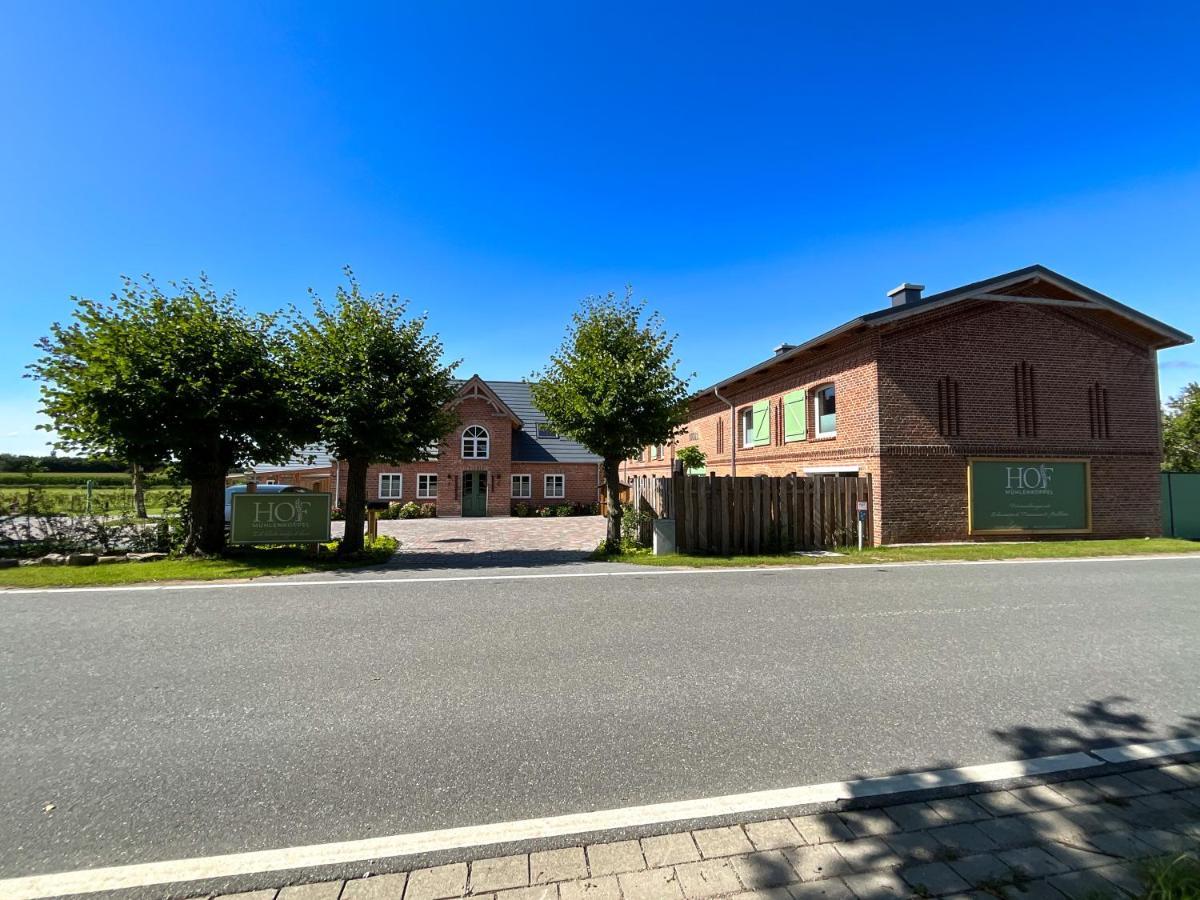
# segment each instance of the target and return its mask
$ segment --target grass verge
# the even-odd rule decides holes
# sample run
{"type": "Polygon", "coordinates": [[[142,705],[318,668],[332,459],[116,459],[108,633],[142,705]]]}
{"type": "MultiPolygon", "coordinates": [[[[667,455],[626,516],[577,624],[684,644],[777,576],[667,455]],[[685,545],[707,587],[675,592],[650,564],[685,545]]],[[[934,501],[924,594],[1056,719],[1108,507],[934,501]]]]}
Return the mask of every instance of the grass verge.
{"type": "Polygon", "coordinates": [[[1140,867],[1139,873],[1146,888],[1141,897],[1147,900],[1200,900],[1200,862],[1194,854],[1185,854],[1179,856],[1154,859],[1144,862],[1140,867]]]}
{"type": "Polygon", "coordinates": [[[1140,538],[1113,540],[1085,540],[921,546],[888,546],[858,550],[847,548],[839,549],[840,556],[806,556],[789,554],[721,556],[678,554],[654,556],[647,549],[611,555],[597,554],[594,559],[654,566],[720,567],[793,566],[824,564],[870,564],[899,562],[1073,558],[1200,552],[1200,542],[1171,538],[1140,538]]]}
{"type": "Polygon", "coordinates": [[[392,556],[398,545],[393,538],[383,536],[358,559],[338,561],[328,548],[323,548],[320,556],[314,557],[295,547],[277,547],[230,550],[225,556],[199,559],[180,558],[151,562],[78,567],[66,566],[27,566],[0,570],[0,587],[64,587],[117,585],[174,581],[202,581],[279,576],[362,568],[384,564],[392,556]]]}

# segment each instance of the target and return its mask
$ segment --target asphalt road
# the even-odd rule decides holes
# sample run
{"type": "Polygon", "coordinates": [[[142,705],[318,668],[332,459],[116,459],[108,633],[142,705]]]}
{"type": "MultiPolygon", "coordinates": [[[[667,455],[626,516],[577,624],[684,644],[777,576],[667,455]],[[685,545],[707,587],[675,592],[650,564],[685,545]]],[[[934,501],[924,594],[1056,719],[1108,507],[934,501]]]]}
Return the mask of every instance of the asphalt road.
{"type": "Polygon", "coordinates": [[[388,583],[377,580],[133,592],[0,593],[0,877],[322,842],[823,782],[860,775],[998,761],[1112,743],[1200,733],[1200,559],[662,574],[607,577],[388,583]]]}

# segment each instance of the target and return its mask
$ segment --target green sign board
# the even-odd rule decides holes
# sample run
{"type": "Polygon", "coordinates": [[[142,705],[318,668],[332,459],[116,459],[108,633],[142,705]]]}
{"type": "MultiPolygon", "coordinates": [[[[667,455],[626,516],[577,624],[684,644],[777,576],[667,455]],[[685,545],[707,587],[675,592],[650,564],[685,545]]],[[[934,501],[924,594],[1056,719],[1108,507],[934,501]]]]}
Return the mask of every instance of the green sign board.
{"type": "Polygon", "coordinates": [[[232,494],[230,542],[234,544],[278,544],[326,542],[330,540],[331,495],[327,493],[296,492],[266,493],[247,492],[232,494]]]}
{"type": "Polygon", "coordinates": [[[1085,533],[1091,531],[1091,490],[1089,461],[1085,459],[1012,459],[976,458],[968,461],[969,533],[1085,533]]]}

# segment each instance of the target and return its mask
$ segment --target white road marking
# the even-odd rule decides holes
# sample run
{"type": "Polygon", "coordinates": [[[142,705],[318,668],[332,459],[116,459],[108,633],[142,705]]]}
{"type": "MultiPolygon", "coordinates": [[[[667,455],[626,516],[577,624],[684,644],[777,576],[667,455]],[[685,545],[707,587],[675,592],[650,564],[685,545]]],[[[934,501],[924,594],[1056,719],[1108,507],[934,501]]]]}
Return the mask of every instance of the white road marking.
{"type": "Polygon", "coordinates": [[[575,814],[437,830],[343,842],[100,868],[0,880],[0,896],[9,900],[30,900],[319,866],[325,866],[394,857],[693,820],[735,814],[985,782],[1089,768],[1103,764],[1085,752],[909,774],[878,777],[575,814]]]}
{"type": "Polygon", "coordinates": [[[1128,745],[1091,751],[1092,755],[1110,763],[1122,763],[1195,752],[1200,752],[1200,738],[1180,738],[1148,743],[1128,745]]]}
{"type": "Polygon", "coordinates": [[[781,566],[666,568],[645,567],[632,569],[568,572],[434,576],[340,578],[299,580],[283,580],[287,576],[264,576],[256,581],[216,582],[158,583],[139,585],[27,588],[0,588],[0,598],[13,595],[43,594],[145,592],[262,588],[305,586],[343,587],[360,585],[411,584],[447,582],[498,581],[583,578],[687,576],[747,574],[773,574],[799,572],[838,572],[877,571],[883,569],[961,566],[1074,564],[1179,560],[1200,561],[1200,554],[1186,554],[1003,560],[961,560],[825,564],[781,566]]]}

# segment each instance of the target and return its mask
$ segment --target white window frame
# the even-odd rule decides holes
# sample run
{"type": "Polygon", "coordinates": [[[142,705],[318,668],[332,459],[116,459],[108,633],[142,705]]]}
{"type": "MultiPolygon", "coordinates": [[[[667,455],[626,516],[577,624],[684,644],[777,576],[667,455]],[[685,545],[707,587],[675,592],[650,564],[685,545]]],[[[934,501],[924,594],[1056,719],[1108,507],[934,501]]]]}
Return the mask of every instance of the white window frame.
{"type": "Polygon", "coordinates": [[[403,493],[403,472],[380,472],[378,478],[378,495],[381,500],[395,500],[402,499],[403,493]],[[398,479],[399,486],[397,492],[393,494],[384,492],[384,483],[385,479],[389,479],[389,484],[393,483],[392,479],[398,479]]]}
{"type": "Polygon", "coordinates": [[[463,431],[460,443],[461,459],[485,460],[490,458],[490,434],[487,429],[480,425],[468,425],[463,431]],[[467,441],[471,440],[472,454],[468,455],[467,450],[467,441]],[[484,453],[479,454],[479,443],[482,439],[484,453]],[[483,434],[472,433],[477,431],[483,434]]]}
{"type": "Polygon", "coordinates": [[[739,437],[740,445],[742,449],[754,447],[754,411],[753,406],[749,406],[739,411],[739,419],[740,433],[739,437]]]}
{"type": "Polygon", "coordinates": [[[416,499],[436,500],[438,495],[437,488],[438,473],[418,473],[416,477],[416,499]],[[433,478],[433,493],[429,493],[429,483],[427,480],[423,493],[422,484],[422,479],[430,479],[433,478]]]}
{"type": "Polygon", "coordinates": [[[518,473],[511,474],[510,486],[510,490],[512,498],[517,499],[532,499],[532,477],[530,474],[518,473]],[[526,486],[526,493],[517,493],[516,487],[519,479],[523,479],[526,486]]]}
{"type": "Polygon", "coordinates": [[[837,437],[836,419],[837,414],[836,405],[837,392],[835,383],[826,383],[814,388],[813,398],[814,437],[818,439],[837,437]],[[833,391],[835,405],[835,427],[829,431],[821,431],[821,415],[820,411],[821,395],[827,390],[833,391]]]}
{"type": "Polygon", "coordinates": [[[545,499],[565,499],[566,495],[565,474],[557,473],[559,474],[545,474],[543,486],[544,488],[543,495],[545,499]],[[562,488],[560,493],[554,494],[550,493],[550,483],[551,479],[561,479],[562,488]]]}

